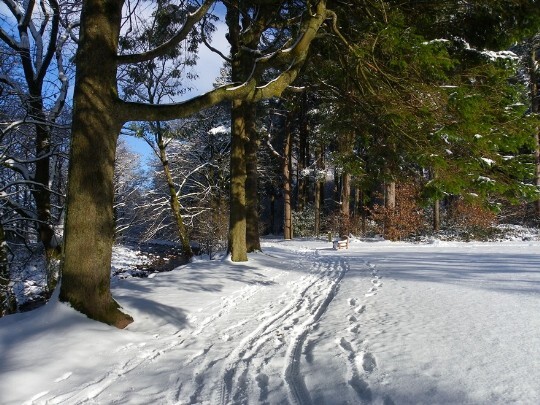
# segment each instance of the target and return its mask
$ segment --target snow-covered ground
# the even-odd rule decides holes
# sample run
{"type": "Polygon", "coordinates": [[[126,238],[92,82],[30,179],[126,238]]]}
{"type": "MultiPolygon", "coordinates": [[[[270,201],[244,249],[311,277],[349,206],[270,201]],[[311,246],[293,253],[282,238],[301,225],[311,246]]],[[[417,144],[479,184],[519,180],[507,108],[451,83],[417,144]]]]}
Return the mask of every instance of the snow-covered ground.
{"type": "Polygon", "coordinates": [[[540,242],[460,243],[435,241],[429,244],[352,241],[349,250],[332,251],[328,242],[266,240],[263,253],[251,254],[248,263],[234,264],[227,260],[198,261],[168,273],[160,273],[151,278],[115,280],[113,294],[136,321],[123,331],[93,322],[53,299],[46,307],[0,319],[0,404],[70,404],[87,403],[110,404],[174,404],[178,403],[239,404],[450,404],[540,404],[540,242]]]}

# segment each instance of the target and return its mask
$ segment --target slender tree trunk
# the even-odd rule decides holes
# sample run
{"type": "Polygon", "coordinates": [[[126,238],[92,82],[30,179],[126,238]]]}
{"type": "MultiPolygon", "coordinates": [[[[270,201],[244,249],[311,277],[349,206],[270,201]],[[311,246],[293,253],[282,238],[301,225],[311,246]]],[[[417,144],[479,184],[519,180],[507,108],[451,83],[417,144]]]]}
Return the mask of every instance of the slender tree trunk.
{"type": "Polygon", "coordinates": [[[81,18],[80,41],[76,57],[77,70],[75,83],[71,151],[70,156],[66,221],[65,226],[65,246],[60,300],[69,303],[76,309],[91,318],[121,328],[126,326],[134,320],[120,310],[110,291],[110,279],[112,248],[114,235],[113,199],[114,195],[113,178],[117,138],[123,123],[117,118],[116,61],[117,42],[120,26],[122,2],[115,0],[88,0],[83,3],[81,18]],[[87,254],[90,245],[92,254],[87,254]]]}
{"type": "Polygon", "coordinates": [[[320,204],[321,196],[321,183],[318,179],[315,181],[314,210],[314,232],[316,237],[319,237],[320,233],[320,224],[321,202],[320,204]]]}
{"type": "Polygon", "coordinates": [[[388,210],[392,210],[395,209],[396,205],[396,184],[393,180],[389,182],[385,183],[385,206],[388,210]]]}
{"type": "Polygon", "coordinates": [[[305,207],[308,201],[307,185],[309,177],[304,176],[304,171],[309,165],[309,158],[308,139],[309,131],[307,119],[306,108],[307,108],[306,93],[304,92],[302,96],[302,106],[301,121],[299,131],[298,154],[298,165],[297,169],[298,173],[298,188],[297,211],[302,211],[305,207]]]}
{"type": "Polygon", "coordinates": [[[434,232],[439,232],[440,230],[440,199],[439,201],[438,199],[434,201],[433,206],[433,228],[434,232]]]}
{"type": "Polygon", "coordinates": [[[258,134],[255,123],[255,105],[245,101],[244,115],[246,128],[248,137],[245,144],[246,162],[246,180],[245,184],[246,194],[246,236],[247,252],[261,251],[259,223],[259,209],[258,186],[258,159],[257,154],[259,147],[259,141],[258,134]]]}
{"type": "Polygon", "coordinates": [[[342,174],[341,200],[341,205],[340,214],[341,216],[340,237],[344,238],[349,235],[350,217],[350,193],[351,189],[350,185],[351,175],[346,172],[342,174]]]}
{"type": "MultiPolygon", "coordinates": [[[[536,160],[536,163],[534,173],[535,184],[539,191],[540,189],[540,128],[536,130],[534,137],[536,148],[534,152],[534,156],[536,160]]],[[[536,218],[540,220],[540,198],[535,203],[536,218]]]]}
{"type": "Polygon", "coordinates": [[[166,150],[166,146],[163,139],[160,126],[158,121],[157,128],[157,132],[156,137],[159,150],[159,155],[162,165],[169,192],[171,210],[177,227],[178,235],[180,239],[182,247],[182,253],[187,259],[191,259],[193,255],[193,252],[190,245],[188,233],[181,214],[181,206],[171,172],[166,150]]]}
{"type": "MultiPolygon", "coordinates": [[[[437,199],[433,201],[433,231],[435,232],[439,232],[440,230],[440,201],[441,200],[437,199]]],[[[437,179],[437,172],[434,170],[432,170],[432,179],[435,180],[437,179]]]]}
{"type": "MultiPolygon", "coordinates": [[[[39,184],[33,191],[39,225],[38,224],[39,238],[45,248],[47,260],[51,259],[53,247],[52,244],[54,233],[51,223],[51,208],[49,183],[50,181],[50,149],[51,137],[50,130],[43,125],[36,125],[36,156],[38,159],[36,163],[34,181],[39,184]]],[[[44,121],[45,119],[43,112],[36,112],[34,119],[44,121]]],[[[44,108],[39,101],[32,109],[44,108]]]]}
{"type": "Polygon", "coordinates": [[[320,235],[321,229],[321,219],[322,209],[324,202],[324,186],[326,179],[326,175],[322,176],[321,173],[324,172],[325,165],[324,160],[324,145],[320,145],[316,162],[315,187],[314,205],[315,217],[315,223],[314,230],[317,237],[320,235]]]}
{"type": "Polygon", "coordinates": [[[286,125],[286,131],[283,158],[283,185],[284,207],[284,240],[291,240],[293,236],[292,211],[291,206],[291,159],[292,135],[289,120],[286,125]]]}
{"type": "Polygon", "coordinates": [[[0,317],[16,312],[16,304],[14,295],[10,292],[10,283],[11,279],[8,258],[7,244],[3,226],[0,222],[0,317]]]}
{"type": "Polygon", "coordinates": [[[269,226],[269,230],[271,235],[275,235],[276,234],[275,227],[275,195],[272,191],[272,193],[270,196],[270,213],[269,226]]]}
{"type": "MultiPolygon", "coordinates": [[[[540,62],[536,55],[540,52],[540,44],[533,44],[530,56],[530,65],[529,72],[530,70],[531,93],[531,109],[532,113],[539,114],[540,112],[540,69],[537,67],[540,62]]],[[[540,127],[537,127],[535,133],[535,184],[540,190],[540,127]]],[[[535,210],[536,218],[540,220],[540,198],[535,203],[535,210]]]]}

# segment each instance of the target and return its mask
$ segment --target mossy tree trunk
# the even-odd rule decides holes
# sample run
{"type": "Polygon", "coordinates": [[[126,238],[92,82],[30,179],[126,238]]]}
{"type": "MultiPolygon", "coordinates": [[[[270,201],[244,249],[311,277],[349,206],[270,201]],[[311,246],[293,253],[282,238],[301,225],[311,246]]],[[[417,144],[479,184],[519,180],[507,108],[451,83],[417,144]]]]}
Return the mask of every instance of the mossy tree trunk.
{"type": "Polygon", "coordinates": [[[228,248],[232,261],[238,262],[247,261],[246,226],[246,193],[245,184],[247,176],[246,171],[246,164],[245,147],[246,139],[245,122],[243,113],[242,100],[234,100],[232,104],[231,152],[230,159],[230,173],[231,177],[230,188],[230,206],[229,237],[228,248]]]}
{"type": "Polygon", "coordinates": [[[76,74],[67,203],[67,217],[65,227],[65,252],[60,297],[61,301],[69,302],[73,307],[93,319],[122,328],[134,320],[120,310],[110,291],[111,258],[114,233],[113,200],[114,196],[113,178],[117,138],[123,123],[119,118],[116,84],[116,55],[120,25],[122,2],[113,0],[97,0],[84,2],[81,19],[80,41],[76,57],[76,74]]]}
{"type": "MultiPolygon", "coordinates": [[[[247,261],[246,228],[246,191],[245,186],[247,175],[245,146],[248,139],[245,116],[245,102],[241,99],[236,99],[232,101],[231,116],[231,127],[230,184],[230,210],[229,229],[228,248],[232,261],[236,262],[247,261]]],[[[246,56],[241,50],[240,5],[239,0],[233,0],[227,6],[226,20],[229,32],[227,37],[231,47],[231,54],[233,58],[231,62],[231,78],[233,82],[240,83],[244,81],[245,72],[246,56]]]]}

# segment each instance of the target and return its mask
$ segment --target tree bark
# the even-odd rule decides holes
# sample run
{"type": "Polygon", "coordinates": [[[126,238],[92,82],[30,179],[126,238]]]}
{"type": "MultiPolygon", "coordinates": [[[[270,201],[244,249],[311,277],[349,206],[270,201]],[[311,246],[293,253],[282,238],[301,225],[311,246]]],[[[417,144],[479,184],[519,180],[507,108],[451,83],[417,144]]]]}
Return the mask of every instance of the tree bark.
{"type": "Polygon", "coordinates": [[[351,189],[350,185],[351,175],[345,171],[342,175],[341,200],[341,208],[340,212],[341,216],[340,227],[340,236],[343,238],[348,237],[350,230],[350,193],[351,189]]]}
{"type": "MultiPolygon", "coordinates": [[[[441,200],[437,199],[433,201],[433,228],[434,232],[439,232],[440,230],[440,201],[441,200]]],[[[434,169],[432,172],[432,176],[433,180],[437,180],[437,173],[434,169]]]]}
{"type": "Polygon", "coordinates": [[[245,144],[246,160],[246,180],[245,184],[246,194],[246,236],[247,252],[261,251],[259,223],[259,209],[258,186],[258,159],[257,154],[259,147],[259,140],[255,122],[255,106],[251,103],[245,101],[244,115],[246,128],[248,137],[245,144]]]}
{"type": "Polygon", "coordinates": [[[317,179],[315,182],[314,205],[314,232],[316,237],[319,237],[320,233],[320,226],[321,206],[321,202],[320,204],[321,196],[321,182],[317,179]]]}
{"type": "Polygon", "coordinates": [[[134,320],[120,310],[110,291],[110,277],[112,249],[114,234],[113,199],[114,195],[113,179],[117,138],[123,123],[118,119],[117,108],[116,71],[116,51],[120,25],[122,2],[114,0],[93,0],[84,2],[81,18],[80,42],[76,57],[76,74],[67,203],[67,216],[65,226],[65,250],[60,297],[61,301],[68,302],[76,309],[93,319],[118,327],[123,328],[134,320]]]}
{"type": "Polygon", "coordinates": [[[230,186],[230,209],[229,232],[229,239],[228,250],[231,255],[231,260],[235,262],[247,261],[246,226],[246,193],[245,184],[247,176],[246,171],[245,146],[245,124],[241,99],[232,102],[232,118],[230,168],[231,181],[230,186]]]}
{"type": "Polygon", "coordinates": [[[439,201],[438,199],[434,201],[433,206],[433,228],[434,232],[439,232],[440,230],[440,199],[439,201]]]}
{"type": "Polygon", "coordinates": [[[385,208],[389,210],[391,210],[395,209],[396,205],[396,184],[394,181],[390,181],[385,183],[385,208]]]}
{"type": "MultiPolygon", "coordinates": [[[[245,115],[245,103],[240,99],[232,100],[231,117],[232,126],[231,130],[230,182],[230,212],[229,227],[228,250],[231,255],[231,260],[235,262],[247,261],[247,230],[246,183],[247,176],[246,157],[246,144],[248,140],[245,115]]],[[[231,78],[233,82],[244,82],[246,74],[245,69],[248,62],[246,55],[241,51],[240,6],[239,0],[233,0],[227,5],[226,20],[228,28],[228,39],[233,57],[231,64],[231,78]]]]}
{"type": "Polygon", "coordinates": [[[291,240],[293,237],[292,210],[291,205],[291,163],[292,133],[289,120],[287,121],[283,157],[283,186],[284,208],[284,240],[291,240]]]}

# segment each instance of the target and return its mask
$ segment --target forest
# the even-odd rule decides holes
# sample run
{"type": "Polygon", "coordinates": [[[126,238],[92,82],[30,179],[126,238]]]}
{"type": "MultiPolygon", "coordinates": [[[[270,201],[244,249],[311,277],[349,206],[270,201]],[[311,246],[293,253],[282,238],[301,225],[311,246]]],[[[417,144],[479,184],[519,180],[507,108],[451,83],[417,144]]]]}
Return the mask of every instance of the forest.
{"type": "Polygon", "coordinates": [[[496,224],[517,224],[538,228],[540,216],[540,3],[536,0],[421,1],[417,0],[220,0],[40,0],[3,0],[0,9],[0,308],[2,316],[33,307],[18,301],[21,285],[46,301],[60,281],[60,300],[94,319],[123,329],[133,321],[117,304],[110,290],[112,245],[158,243],[188,259],[227,250],[233,263],[247,261],[249,252],[260,251],[262,235],[280,235],[286,240],[303,237],[340,238],[377,235],[388,240],[420,240],[427,235],[441,235],[458,240],[489,239],[499,232],[496,224]],[[202,48],[211,50],[222,69],[211,90],[198,95],[189,83],[201,74],[197,62],[202,48]],[[125,137],[144,139],[153,153],[150,161],[131,151],[125,137]],[[225,26],[227,50],[214,46],[220,28],[225,26]]]}

